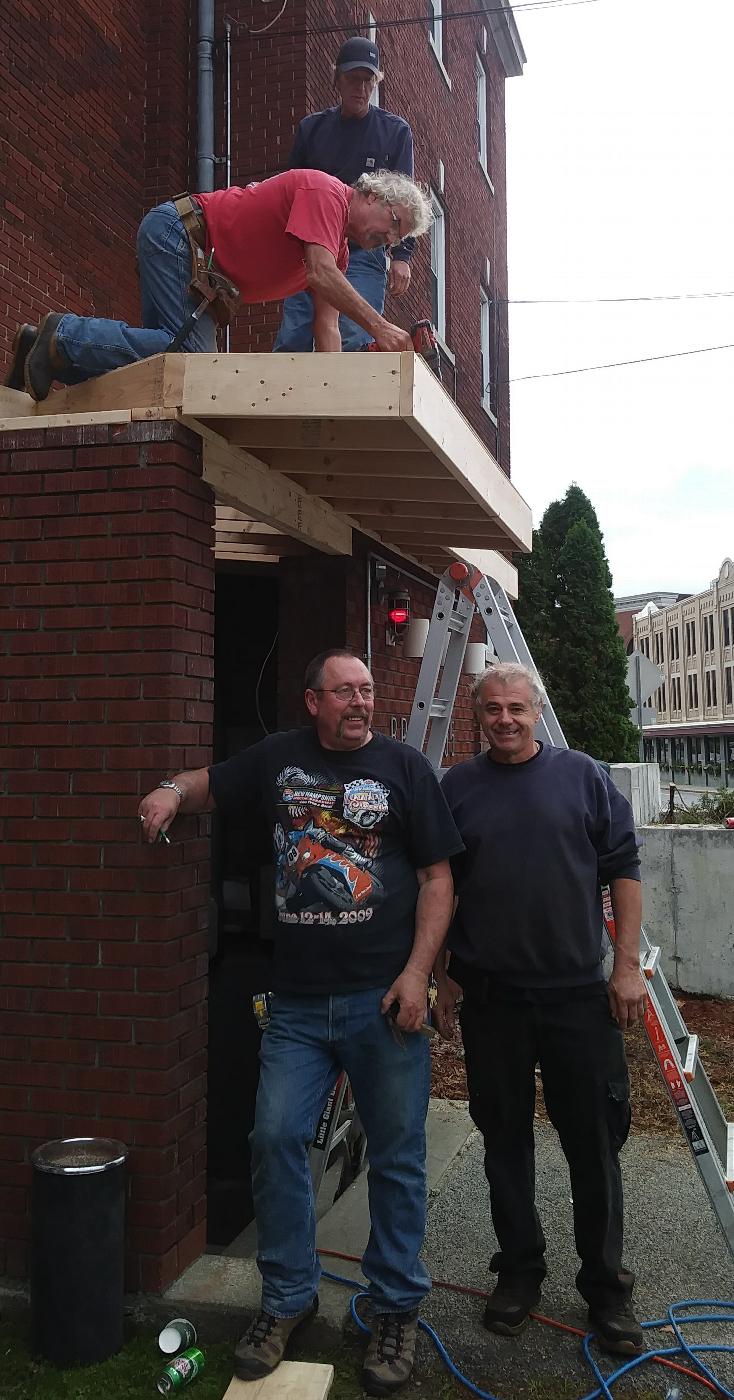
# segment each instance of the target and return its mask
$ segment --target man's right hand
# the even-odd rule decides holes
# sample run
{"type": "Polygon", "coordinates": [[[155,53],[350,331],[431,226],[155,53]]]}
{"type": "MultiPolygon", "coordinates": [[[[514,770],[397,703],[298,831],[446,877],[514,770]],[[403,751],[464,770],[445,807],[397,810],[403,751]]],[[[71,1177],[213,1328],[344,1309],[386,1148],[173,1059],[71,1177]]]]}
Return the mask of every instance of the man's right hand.
{"type": "Polygon", "coordinates": [[[150,843],[155,842],[161,829],[166,832],[178,813],[180,800],[175,790],[166,788],[156,788],[141,801],[138,811],[139,819],[144,840],[150,843]]]}
{"type": "Polygon", "coordinates": [[[410,335],[399,327],[389,322],[384,321],[379,331],[375,333],[374,338],[378,350],[388,352],[395,352],[412,351],[414,347],[410,335]]]}
{"type": "Polygon", "coordinates": [[[437,989],[437,996],[435,1004],[432,1010],[432,1021],[442,1038],[449,1041],[454,1037],[456,1022],[456,1009],[463,997],[463,988],[445,973],[438,975],[434,967],[434,973],[437,989]]]}

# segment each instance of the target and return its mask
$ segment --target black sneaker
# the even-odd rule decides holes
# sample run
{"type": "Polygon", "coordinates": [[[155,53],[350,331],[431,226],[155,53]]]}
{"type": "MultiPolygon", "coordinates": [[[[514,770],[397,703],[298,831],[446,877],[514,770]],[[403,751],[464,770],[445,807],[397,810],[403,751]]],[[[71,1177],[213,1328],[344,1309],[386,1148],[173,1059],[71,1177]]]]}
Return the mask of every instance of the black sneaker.
{"type": "Polygon", "coordinates": [[[589,1327],[596,1337],[600,1345],[606,1352],[616,1355],[634,1356],[642,1350],[643,1342],[643,1331],[634,1314],[630,1300],[626,1298],[619,1298],[608,1302],[589,1306],[588,1313],[589,1327]]]}
{"type": "Polygon", "coordinates": [[[387,1396],[398,1390],[409,1380],[414,1364],[418,1324],[418,1313],[388,1313],[373,1315],[371,1336],[362,1370],[362,1385],[369,1396],[387,1396]]]}
{"type": "Polygon", "coordinates": [[[527,1324],[531,1310],[540,1302],[541,1290],[537,1281],[519,1276],[507,1276],[500,1279],[490,1295],[485,1308],[483,1322],[486,1329],[502,1335],[517,1336],[527,1324]]]}
{"type": "Polygon", "coordinates": [[[266,1376],[276,1369],[283,1357],[288,1343],[295,1330],[310,1321],[318,1312],[318,1295],[307,1310],[294,1317],[281,1319],[261,1310],[235,1348],[234,1373],[238,1379],[251,1380],[266,1376]]]}

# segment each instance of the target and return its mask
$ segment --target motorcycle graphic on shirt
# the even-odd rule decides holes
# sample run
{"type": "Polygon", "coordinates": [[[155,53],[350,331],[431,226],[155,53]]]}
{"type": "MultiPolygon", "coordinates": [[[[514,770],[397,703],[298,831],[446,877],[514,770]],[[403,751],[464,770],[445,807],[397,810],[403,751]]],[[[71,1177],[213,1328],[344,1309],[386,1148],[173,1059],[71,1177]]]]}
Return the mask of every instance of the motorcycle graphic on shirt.
{"type": "Polygon", "coordinates": [[[296,767],[286,767],[277,777],[279,820],[274,829],[277,916],[281,923],[332,924],[367,922],[385,894],[379,875],[380,828],[389,814],[389,790],[374,779],[358,779],[342,784],[296,767]]]}

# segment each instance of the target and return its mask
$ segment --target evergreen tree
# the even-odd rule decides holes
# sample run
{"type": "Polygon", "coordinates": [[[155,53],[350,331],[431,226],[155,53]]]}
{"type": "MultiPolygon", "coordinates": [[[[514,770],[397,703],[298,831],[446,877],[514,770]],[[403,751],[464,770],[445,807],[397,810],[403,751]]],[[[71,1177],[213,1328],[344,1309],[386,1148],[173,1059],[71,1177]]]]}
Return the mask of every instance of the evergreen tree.
{"type": "Polygon", "coordinates": [[[578,486],[572,485],[563,499],[550,504],[533,539],[537,556],[521,563],[518,617],[570,746],[607,761],[635,760],[638,756],[637,731],[629,717],[631,702],[626,682],[626,654],[617,626],[611,589],[611,576],[604,550],[602,533],[592,504],[578,486]]]}

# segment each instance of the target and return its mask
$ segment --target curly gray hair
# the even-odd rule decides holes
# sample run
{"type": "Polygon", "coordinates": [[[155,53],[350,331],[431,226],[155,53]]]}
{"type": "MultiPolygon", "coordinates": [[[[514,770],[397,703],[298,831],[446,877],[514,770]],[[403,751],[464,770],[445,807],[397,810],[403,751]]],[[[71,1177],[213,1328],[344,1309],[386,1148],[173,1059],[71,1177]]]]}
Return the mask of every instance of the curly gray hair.
{"type": "Polygon", "coordinates": [[[373,172],[363,173],[355,183],[354,188],[360,193],[366,196],[372,194],[388,205],[400,205],[408,211],[411,219],[411,227],[408,235],[416,237],[428,232],[434,217],[429,193],[427,189],[404,174],[384,169],[373,172]]]}
{"type": "Polygon", "coordinates": [[[477,678],[472,687],[472,699],[477,707],[481,702],[482,689],[485,683],[491,680],[505,686],[522,681],[526,682],[529,688],[533,707],[542,707],[548,702],[547,691],[538,673],[520,663],[510,662],[497,662],[491,665],[477,678]]]}

